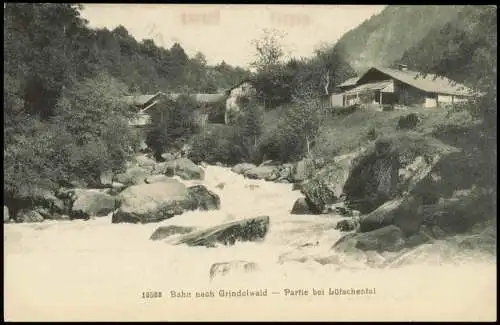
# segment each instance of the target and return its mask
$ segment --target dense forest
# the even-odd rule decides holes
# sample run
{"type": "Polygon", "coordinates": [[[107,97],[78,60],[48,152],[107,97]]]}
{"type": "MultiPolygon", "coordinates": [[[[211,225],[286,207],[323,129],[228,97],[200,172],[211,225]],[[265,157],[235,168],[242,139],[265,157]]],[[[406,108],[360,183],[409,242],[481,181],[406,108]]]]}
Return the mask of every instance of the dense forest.
{"type": "Polygon", "coordinates": [[[215,92],[222,88],[228,88],[248,76],[248,71],[222,63],[216,66],[207,66],[203,54],[199,53],[192,59],[187,56],[180,44],[175,44],[169,49],[156,46],[153,40],[136,41],[122,25],[113,30],[88,28],[86,21],[80,17],[81,6],[70,4],[6,4],[4,18],[4,170],[6,195],[10,197],[34,197],[40,189],[52,189],[63,183],[80,179],[90,182],[97,182],[99,173],[104,170],[120,168],[127,157],[135,148],[136,137],[127,126],[128,110],[120,100],[123,95],[137,93],[153,93],[158,91],[199,92],[215,92]]]}
{"type": "Polygon", "coordinates": [[[445,75],[454,80],[472,86],[481,88],[491,94],[496,93],[497,67],[497,6],[467,6],[452,20],[440,27],[436,27],[430,31],[426,37],[405,52],[400,61],[406,64],[411,68],[426,72],[445,75]],[[490,90],[489,87],[496,87],[490,90]]]}
{"type": "MultiPolygon", "coordinates": [[[[307,107],[304,103],[322,94],[332,92],[335,85],[354,75],[354,71],[340,59],[336,51],[319,50],[313,58],[297,58],[285,61],[279,38],[272,33],[266,33],[261,40],[255,40],[257,56],[254,66],[258,72],[251,75],[247,70],[230,66],[223,62],[215,66],[208,66],[202,52],[190,59],[178,42],[168,49],[158,46],[151,39],[138,41],[121,25],[112,30],[89,28],[79,12],[83,7],[75,4],[9,4],[5,6],[4,25],[4,132],[5,138],[4,161],[4,186],[6,198],[22,198],[35,199],[47,190],[53,190],[61,186],[99,186],[99,175],[107,171],[118,171],[138,147],[137,136],[127,124],[131,113],[120,99],[127,94],[169,91],[184,93],[205,92],[211,93],[226,89],[249,77],[256,85],[259,101],[246,104],[250,113],[233,127],[221,127],[215,133],[222,136],[215,139],[216,143],[227,144],[228,149],[222,160],[252,160],[265,155],[266,145],[260,137],[262,115],[260,109],[272,110],[278,106],[299,103],[303,109],[290,110],[294,124],[293,130],[303,130],[298,118],[307,107]]],[[[189,125],[192,100],[185,98],[177,103],[167,103],[160,108],[176,114],[167,119],[155,119],[148,137],[149,142],[159,152],[168,149],[170,144],[199,132],[189,125]]],[[[203,141],[210,141],[203,135],[199,137],[198,147],[207,151],[203,141]]],[[[201,152],[201,159],[210,157],[201,152]]],[[[222,152],[221,146],[211,146],[222,152]]]]}

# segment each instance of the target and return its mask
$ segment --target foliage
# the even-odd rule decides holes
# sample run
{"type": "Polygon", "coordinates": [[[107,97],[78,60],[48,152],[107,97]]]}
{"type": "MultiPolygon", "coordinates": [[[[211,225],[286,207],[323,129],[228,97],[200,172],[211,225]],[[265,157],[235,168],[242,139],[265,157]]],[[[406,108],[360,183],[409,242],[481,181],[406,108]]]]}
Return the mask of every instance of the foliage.
{"type": "Polygon", "coordinates": [[[252,40],[252,44],[253,44],[255,48],[257,53],[255,61],[250,64],[257,69],[257,72],[264,72],[276,66],[280,65],[285,55],[285,52],[282,44],[285,34],[280,32],[275,29],[264,29],[261,38],[252,40]]]}
{"type": "Polygon", "coordinates": [[[198,126],[195,121],[194,112],[198,107],[198,104],[193,97],[187,94],[183,94],[175,100],[165,100],[158,104],[152,109],[151,116],[152,123],[149,128],[147,135],[146,143],[153,151],[158,157],[167,150],[177,150],[181,148],[183,140],[198,131],[198,126]]]}
{"type": "Polygon", "coordinates": [[[189,157],[193,162],[198,163],[203,161],[209,163],[222,163],[232,165],[245,160],[244,151],[241,145],[238,133],[234,126],[224,125],[214,125],[211,127],[206,129],[201,133],[197,134],[191,138],[190,142],[191,146],[189,157]]]}
{"type": "Polygon", "coordinates": [[[81,179],[90,184],[99,184],[100,173],[106,171],[119,171],[136,146],[135,136],[128,126],[126,109],[117,96],[124,91],[123,85],[105,75],[101,75],[94,79],[88,79],[77,83],[72,87],[64,90],[56,105],[55,116],[45,122],[36,116],[28,117],[11,129],[5,149],[4,187],[9,197],[32,197],[42,190],[56,189],[59,184],[81,179]]]}

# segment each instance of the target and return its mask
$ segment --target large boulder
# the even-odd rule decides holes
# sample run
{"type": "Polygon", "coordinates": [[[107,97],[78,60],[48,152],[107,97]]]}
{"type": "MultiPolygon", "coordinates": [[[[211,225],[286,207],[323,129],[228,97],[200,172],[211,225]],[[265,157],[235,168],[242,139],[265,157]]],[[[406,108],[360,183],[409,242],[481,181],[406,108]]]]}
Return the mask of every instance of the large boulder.
{"type": "Polygon", "coordinates": [[[241,163],[236,165],[230,170],[235,173],[243,175],[245,172],[249,170],[257,167],[256,165],[249,163],[241,163]]]}
{"type": "Polygon", "coordinates": [[[348,251],[354,249],[365,251],[373,251],[382,252],[386,251],[393,252],[398,251],[404,248],[406,244],[405,240],[406,238],[402,230],[396,226],[391,225],[386,227],[364,233],[359,233],[347,234],[334,244],[333,249],[339,251],[348,251]]]}
{"type": "Polygon", "coordinates": [[[188,188],[189,193],[196,207],[201,210],[216,210],[220,209],[220,200],[219,196],[215,193],[209,190],[203,185],[196,185],[188,188]]]}
{"type": "Polygon", "coordinates": [[[301,215],[308,214],[313,214],[305,198],[298,198],[295,202],[290,213],[293,214],[301,215]]]}
{"type": "Polygon", "coordinates": [[[261,180],[272,181],[277,180],[279,176],[278,171],[276,166],[271,166],[265,165],[267,166],[261,166],[250,169],[246,171],[244,175],[248,178],[251,179],[257,179],[261,180]]]}
{"type": "Polygon", "coordinates": [[[156,241],[157,240],[161,240],[174,235],[180,234],[180,235],[189,233],[195,230],[195,228],[193,227],[178,226],[174,225],[170,225],[168,226],[162,226],[156,229],[150,237],[150,240],[156,241]]]}
{"type": "Polygon", "coordinates": [[[3,213],[4,219],[4,223],[7,222],[9,222],[10,219],[8,207],[4,205],[4,215],[3,213]]]}
{"type": "Polygon", "coordinates": [[[105,216],[116,209],[119,205],[118,200],[114,197],[102,191],[93,189],[89,189],[87,190],[81,190],[76,193],[76,198],[73,203],[71,210],[70,217],[74,219],[87,219],[91,216],[105,216]]]}
{"type": "Polygon", "coordinates": [[[188,234],[182,237],[175,243],[176,245],[185,244],[191,246],[197,246],[214,247],[218,244],[229,245],[233,245],[237,242],[260,241],[264,239],[268,231],[270,220],[269,216],[261,216],[255,218],[247,219],[228,223],[209,228],[210,229],[203,230],[188,234]]]}
{"type": "Polygon", "coordinates": [[[113,214],[112,221],[114,223],[128,222],[129,223],[146,223],[157,222],[182,214],[184,210],[195,209],[196,205],[193,201],[189,191],[185,185],[175,179],[170,179],[170,182],[162,182],[151,184],[144,184],[132,186],[126,189],[120,193],[119,197],[121,204],[120,208],[113,214]]]}
{"type": "Polygon", "coordinates": [[[38,212],[33,210],[28,210],[22,209],[17,213],[16,218],[16,222],[21,223],[32,223],[43,222],[44,220],[43,216],[38,212]]]}
{"type": "Polygon", "coordinates": [[[317,172],[315,174],[312,178],[302,182],[301,192],[304,194],[308,201],[310,206],[314,213],[325,213],[328,205],[337,203],[343,193],[343,188],[350,173],[351,172],[354,159],[359,155],[361,151],[353,153],[337,157],[329,164],[317,172]]]}
{"type": "Polygon", "coordinates": [[[368,214],[361,216],[360,220],[359,231],[362,232],[367,232],[390,225],[396,225],[402,229],[407,235],[417,231],[424,220],[424,216],[422,212],[422,206],[421,201],[418,197],[406,196],[407,197],[402,197],[386,202],[368,214]]]}
{"type": "Polygon", "coordinates": [[[147,177],[151,175],[151,171],[147,169],[145,169],[141,167],[132,167],[127,169],[124,173],[122,173],[115,175],[113,180],[116,182],[123,184],[127,186],[134,185],[144,184],[147,177]]]}
{"type": "Polygon", "coordinates": [[[203,180],[205,177],[205,173],[203,169],[187,158],[180,158],[174,160],[163,163],[158,165],[156,172],[160,172],[168,176],[178,176],[184,180],[203,180]]]}

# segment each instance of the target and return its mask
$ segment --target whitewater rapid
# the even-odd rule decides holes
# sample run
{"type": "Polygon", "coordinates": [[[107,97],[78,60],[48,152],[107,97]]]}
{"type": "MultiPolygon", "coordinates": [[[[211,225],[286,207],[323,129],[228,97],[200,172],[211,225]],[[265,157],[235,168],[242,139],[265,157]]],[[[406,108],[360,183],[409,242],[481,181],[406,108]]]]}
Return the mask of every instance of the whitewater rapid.
{"type": "Polygon", "coordinates": [[[415,320],[457,319],[464,320],[489,320],[496,315],[496,261],[494,257],[475,251],[462,251],[447,241],[425,245],[406,257],[384,267],[366,255],[333,253],[330,248],[343,235],[333,228],[341,216],[290,215],[294,200],[302,196],[299,191],[292,191],[292,185],[246,179],[224,167],[206,166],[205,181],[183,181],[187,185],[202,184],[221,197],[221,209],[216,211],[194,211],[154,224],[111,224],[111,216],[73,221],[47,221],[37,224],[4,224],[4,297],[5,319],[12,320],[256,320],[264,319],[279,320],[408,320],[408,314],[415,320]],[[237,243],[233,246],[215,248],[174,246],[162,241],[148,240],[155,229],[163,225],[193,226],[201,229],[223,223],[267,214],[271,219],[269,231],[264,241],[256,243],[237,243]],[[226,262],[240,260],[257,263],[257,272],[231,274],[209,281],[209,269],[215,263],[226,262]],[[312,289],[353,289],[376,288],[376,294],[363,296],[337,295],[311,296],[312,289]],[[216,295],[221,290],[268,290],[268,297],[242,297],[227,299],[216,295]],[[171,290],[189,292],[215,292],[215,298],[186,299],[169,297],[171,290]],[[164,299],[145,300],[140,297],[144,291],[162,291],[164,299]],[[291,296],[283,294],[286,288],[308,290],[309,295],[291,296]]]}

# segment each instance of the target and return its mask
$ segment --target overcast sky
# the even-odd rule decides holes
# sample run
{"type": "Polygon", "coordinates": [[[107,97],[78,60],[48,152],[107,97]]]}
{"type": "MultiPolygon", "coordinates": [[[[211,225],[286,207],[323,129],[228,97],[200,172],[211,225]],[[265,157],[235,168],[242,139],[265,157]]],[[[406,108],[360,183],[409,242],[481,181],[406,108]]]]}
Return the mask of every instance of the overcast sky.
{"type": "Polygon", "coordinates": [[[179,42],[190,57],[200,50],[210,64],[216,64],[223,60],[232,65],[247,67],[254,57],[255,52],[250,40],[261,37],[263,28],[278,30],[287,34],[284,40],[286,50],[293,57],[309,56],[313,54],[314,49],[322,44],[335,42],[346,32],[360,24],[367,19],[383,10],[384,5],[192,5],[170,4],[85,4],[81,15],[89,21],[90,27],[105,27],[112,29],[120,24],[126,27],[130,34],[140,41],[145,38],[153,38],[157,44],[168,48],[175,42],[179,42]]]}

